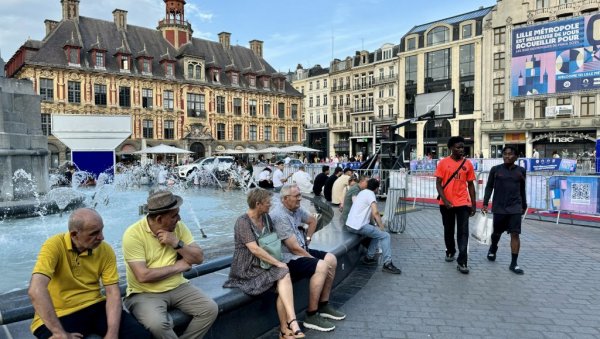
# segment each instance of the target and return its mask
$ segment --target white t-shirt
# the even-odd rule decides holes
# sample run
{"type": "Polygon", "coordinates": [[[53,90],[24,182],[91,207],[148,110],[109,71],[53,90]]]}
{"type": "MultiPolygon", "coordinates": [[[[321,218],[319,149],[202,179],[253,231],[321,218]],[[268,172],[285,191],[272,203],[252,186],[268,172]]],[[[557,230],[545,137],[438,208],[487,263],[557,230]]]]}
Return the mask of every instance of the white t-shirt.
{"type": "Polygon", "coordinates": [[[276,168],[274,173],[273,176],[273,186],[275,187],[279,187],[283,186],[283,184],[282,180],[284,177],[284,175],[282,171],[278,168],[276,168]]]}
{"type": "Polygon", "coordinates": [[[342,203],[345,196],[346,190],[346,186],[347,188],[350,178],[350,176],[344,174],[338,178],[334,183],[332,187],[332,201],[330,201],[334,204],[338,204],[342,203]]]}
{"type": "Polygon", "coordinates": [[[353,203],[347,218],[346,225],[353,229],[357,230],[361,229],[365,225],[370,223],[371,209],[372,211],[371,204],[376,201],[376,197],[374,192],[368,189],[364,189],[357,195],[353,203]]]}
{"type": "Polygon", "coordinates": [[[304,194],[312,193],[312,189],[313,185],[312,185],[310,176],[308,173],[299,170],[292,175],[292,181],[297,184],[299,188],[301,193],[306,193],[304,194]]]}

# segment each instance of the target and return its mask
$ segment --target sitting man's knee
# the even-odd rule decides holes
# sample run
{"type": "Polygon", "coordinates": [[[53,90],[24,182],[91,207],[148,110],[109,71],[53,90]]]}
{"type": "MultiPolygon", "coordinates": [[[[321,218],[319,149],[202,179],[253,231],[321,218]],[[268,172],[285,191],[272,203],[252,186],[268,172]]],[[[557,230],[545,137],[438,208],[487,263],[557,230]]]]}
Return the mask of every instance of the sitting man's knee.
{"type": "Polygon", "coordinates": [[[324,259],[328,264],[328,265],[332,267],[336,267],[337,265],[337,260],[336,256],[331,253],[327,253],[324,259]]]}
{"type": "Polygon", "coordinates": [[[207,318],[211,319],[211,322],[215,322],[213,321],[217,318],[219,311],[218,304],[213,300],[211,299],[206,308],[205,315],[207,318]]]}
{"type": "Polygon", "coordinates": [[[317,274],[327,274],[328,270],[329,270],[329,265],[327,261],[325,260],[319,260],[316,267],[315,272],[317,274]]]}

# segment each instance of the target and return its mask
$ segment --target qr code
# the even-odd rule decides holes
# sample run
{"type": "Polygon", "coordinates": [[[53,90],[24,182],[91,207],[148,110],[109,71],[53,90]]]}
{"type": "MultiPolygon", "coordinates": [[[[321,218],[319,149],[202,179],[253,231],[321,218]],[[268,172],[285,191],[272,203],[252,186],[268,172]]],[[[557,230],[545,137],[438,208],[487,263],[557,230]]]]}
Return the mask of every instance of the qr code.
{"type": "Polygon", "coordinates": [[[591,189],[590,184],[584,183],[571,183],[571,202],[575,204],[589,204],[591,199],[591,189]]]}

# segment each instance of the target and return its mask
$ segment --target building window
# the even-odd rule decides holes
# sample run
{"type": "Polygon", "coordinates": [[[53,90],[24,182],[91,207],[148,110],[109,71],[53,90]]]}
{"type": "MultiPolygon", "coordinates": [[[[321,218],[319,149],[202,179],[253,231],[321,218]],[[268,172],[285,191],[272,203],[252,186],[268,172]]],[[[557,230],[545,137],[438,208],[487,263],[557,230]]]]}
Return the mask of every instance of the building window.
{"type": "Polygon", "coordinates": [[[96,51],[95,54],[95,67],[98,68],[104,68],[105,66],[105,54],[104,52],[96,51]]]}
{"type": "Polygon", "coordinates": [[[271,116],[271,102],[269,101],[265,101],[263,105],[263,112],[265,117],[270,118],[271,116]]]}
{"type": "Polygon", "coordinates": [[[466,45],[460,46],[459,53],[459,69],[461,77],[466,76],[471,76],[475,74],[474,70],[475,68],[475,45],[473,44],[466,45]]]}
{"type": "Polygon", "coordinates": [[[121,55],[120,58],[120,69],[123,71],[129,71],[130,67],[129,56],[121,55]]]}
{"type": "Polygon", "coordinates": [[[560,97],[558,98],[557,99],[557,105],[571,105],[571,97],[560,97]]]}
{"type": "Polygon", "coordinates": [[[142,107],[145,108],[152,108],[153,106],[153,90],[151,89],[142,89],[142,107]]]}
{"type": "Polygon", "coordinates": [[[130,107],[131,105],[130,87],[119,87],[119,106],[122,107],[130,107]]]}
{"type": "Polygon", "coordinates": [[[581,106],[580,115],[583,116],[594,116],[595,114],[595,97],[594,95],[590,95],[588,96],[581,96],[581,106]]]}
{"type": "Polygon", "coordinates": [[[249,140],[252,141],[257,141],[257,125],[250,125],[249,128],[249,140]]]}
{"type": "Polygon", "coordinates": [[[285,127],[278,127],[278,141],[283,142],[285,142],[285,127]]]}
{"type": "Polygon", "coordinates": [[[465,138],[469,138],[473,139],[474,137],[474,128],[475,120],[469,119],[467,120],[459,120],[459,135],[465,138]]]}
{"type": "Polygon", "coordinates": [[[174,65],[170,63],[167,63],[165,66],[165,72],[167,77],[173,77],[174,75],[174,65]]]}
{"type": "Polygon", "coordinates": [[[240,124],[235,124],[234,127],[234,140],[238,141],[242,140],[242,125],[240,124]]]}
{"type": "Polygon", "coordinates": [[[69,48],[68,50],[69,64],[75,65],[79,65],[80,64],[79,57],[79,49],[77,48],[69,48]]]}
{"type": "Polygon", "coordinates": [[[319,107],[320,105],[320,96],[316,96],[316,106],[319,107]]]}
{"type": "Polygon", "coordinates": [[[472,24],[466,24],[462,26],[462,38],[464,39],[473,37],[472,36],[472,24]]]}
{"type": "Polygon", "coordinates": [[[204,79],[202,70],[203,66],[202,64],[195,62],[189,62],[187,68],[187,79],[193,80],[191,79],[200,80],[204,79]]]}
{"type": "Polygon", "coordinates": [[[298,139],[298,127],[292,127],[292,142],[296,142],[300,141],[298,139]]]}
{"type": "Polygon", "coordinates": [[[257,116],[257,102],[255,99],[251,99],[248,101],[249,107],[249,115],[255,117],[257,116]]]}
{"type": "Polygon", "coordinates": [[[309,107],[313,107],[313,97],[311,97],[313,96],[309,97],[309,107]]]}
{"type": "Polygon", "coordinates": [[[225,112],[225,97],[221,96],[217,96],[216,99],[216,107],[217,113],[222,114],[226,113],[225,112]]]}
{"type": "Polygon", "coordinates": [[[225,124],[223,123],[218,123],[217,126],[217,140],[225,140],[225,124]]]}
{"type": "Polygon", "coordinates": [[[174,129],[174,121],[172,120],[165,120],[164,123],[164,139],[173,139],[175,138],[174,129]]]}
{"type": "Polygon", "coordinates": [[[501,45],[505,43],[506,39],[506,28],[504,27],[494,28],[494,45],[501,45]]]}
{"type": "Polygon", "coordinates": [[[325,94],[323,96],[323,106],[327,106],[328,100],[328,96],[329,95],[325,94]]]}
{"type": "Polygon", "coordinates": [[[311,90],[312,92],[313,88],[313,84],[311,81],[309,84],[309,90],[311,90]]]}
{"type": "Polygon", "coordinates": [[[536,8],[539,9],[545,8],[548,7],[548,0],[537,0],[536,3],[536,8]]]}
{"type": "Polygon", "coordinates": [[[163,108],[166,110],[173,110],[174,108],[174,92],[169,90],[165,90],[163,94],[163,108]]]}
{"type": "Polygon", "coordinates": [[[143,138],[147,138],[151,139],[154,137],[153,130],[153,120],[143,120],[142,123],[142,132],[143,138]]]}
{"type": "Polygon", "coordinates": [[[503,78],[497,78],[493,79],[493,94],[496,95],[504,95],[505,81],[506,80],[502,77],[503,78]]]}
{"type": "Polygon", "coordinates": [[[406,86],[416,85],[417,83],[417,56],[410,56],[405,58],[405,82],[406,86]]]}
{"type": "Polygon", "coordinates": [[[521,100],[522,101],[514,101],[513,104],[513,120],[521,120],[525,119],[525,101],[521,100]]]}
{"type": "Polygon", "coordinates": [[[256,77],[251,75],[249,77],[249,83],[250,87],[255,88],[256,86],[256,77]]]}
{"type": "Polygon", "coordinates": [[[283,103],[278,103],[278,115],[279,119],[284,119],[285,117],[285,104],[283,103]]]}
{"type": "Polygon", "coordinates": [[[426,53],[426,68],[425,72],[426,76],[425,81],[425,92],[428,93],[449,90],[451,82],[450,80],[451,76],[450,69],[451,71],[451,55],[449,49],[445,49],[426,53]]]}
{"type": "Polygon", "coordinates": [[[543,100],[534,100],[534,117],[537,118],[545,118],[545,110],[547,105],[547,101],[545,99],[543,100]]]}
{"type": "Polygon", "coordinates": [[[505,52],[494,53],[494,70],[503,70],[505,67],[505,52]]]}
{"type": "Polygon", "coordinates": [[[81,91],[80,82],[70,81],[68,81],[68,102],[71,103],[80,103],[81,101],[81,91]]]}
{"type": "MultiPolygon", "coordinates": [[[[293,120],[297,120],[298,118],[298,105],[296,104],[292,104],[291,107],[291,119],[293,120]]],[[[324,106],[326,103],[327,102],[324,102],[324,106]]],[[[325,97],[326,99],[326,94],[325,97]]]]}
{"type": "Polygon", "coordinates": [[[150,74],[152,73],[151,64],[151,60],[147,59],[143,59],[141,60],[142,68],[142,73],[145,74],[150,74]]]}
{"type": "Polygon", "coordinates": [[[474,80],[468,80],[464,81],[461,81],[460,85],[459,110],[459,114],[472,114],[474,110],[474,80]]]}
{"type": "Polygon", "coordinates": [[[107,86],[102,84],[95,84],[94,87],[94,95],[95,103],[96,105],[105,106],[107,105],[107,86]]]}
{"type": "Polygon", "coordinates": [[[389,117],[393,117],[394,113],[394,106],[393,104],[389,104],[388,107],[388,115],[389,117]]]}
{"type": "Polygon", "coordinates": [[[411,38],[407,39],[407,45],[406,50],[408,51],[415,50],[417,46],[416,45],[416,38],[412,37],[414,38],[411,38]]]}
{"type": "Polygon", "coordinates": [[[431,30],[427,35],[427,45],[430,46],[441,44],[445,43],[449,41],[449,30],[447,27],[443,27],[439,26],[441,27],[436,27],[431,30]]]}
{"type": "Polygon", "coordinates": [[[269,89],[270,87],[270,79],[268,78],[263,78],[263,88],[265,89],[269,89]]]}
{"type": "Polygon", "coordinates": [[[384,87],[386,86],[381,86],[380,88],[379,86],[378,96],[379,98],[383,98],[384,96],[384,87]]]}
{"type": "Polygon", "coordinates": [[[42,101],[53,101],[54,88],[53,87],[53,79],[41,78],[40,79],[40,94],[42,101]]]}
{"type": "Polygon", "coordinates": [[[326,89],[327,87],[327,79],[324,79],[323,82],[323,88],[326,89]]]}
{"type": "Polygon", "coordinates": [[[239,78],[238,74],[234,72],[235,73],[231,73],[231,79],[232,85],[238,85],[239,83],[239,78]]]}
{"type": "Polygon", "coordinates": [[[271,126],[265,126],[264,129],[264,140],[267,141],[271,141],[271,126]]]}
{"type": "Polygon", "coordinates": [[[188,117],[193,117],[204,118],[206,117],[205,104],[205,97],[203,94],[187,93],[187,113],[188,117]]]}
{"type": "Polygon", "coordinates": [[[240,98],[234,98],[233,101],[234,114],[237,115],[242,115],[242,99],[240,98]]]}
{"type": "Polygon", "coordinates": [[[51,114],[47,113],[41,113],[41,126],[43,135],[48,136],[52,135],[51,132],[51,114]]]}
{"type": "Polygon", "coordinates": [[[317,90],[320,89],[320,82],[318,79],[316,82],[316,88],[317,90]]]}
{"type": "Polygon", "coordinates": [[[395,86],[392,84],[391,83],[388,87],[388,95],[389,97],[393,97],[395,96],[394,94],[395,86]]]}
{"type": "Polygon", "coordinates": [[[493,105],[493,120],[496,121],[500,121],[504,120],[504,103],[496,103],[494,104],[493,105]]]}

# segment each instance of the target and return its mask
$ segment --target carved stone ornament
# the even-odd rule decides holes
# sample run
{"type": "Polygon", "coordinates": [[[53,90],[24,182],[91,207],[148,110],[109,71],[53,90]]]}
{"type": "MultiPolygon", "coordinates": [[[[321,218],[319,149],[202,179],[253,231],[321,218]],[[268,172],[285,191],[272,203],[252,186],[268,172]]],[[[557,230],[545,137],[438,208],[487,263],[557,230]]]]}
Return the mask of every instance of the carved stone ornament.
{"type": "Polygon", "coordinates": [[[506,22],[508,25],[512,24],[513,19],[511,18],[513,17],[509,16],[506,18],[506,22]]]}
{"type": "Polygon", "coordinates": [[[192,124],[188,126],[186,126],[186,130],[187,134],[186,138],[190,139],[211,140],[213,139],[210,129],[201,124],[192,124]]]}

